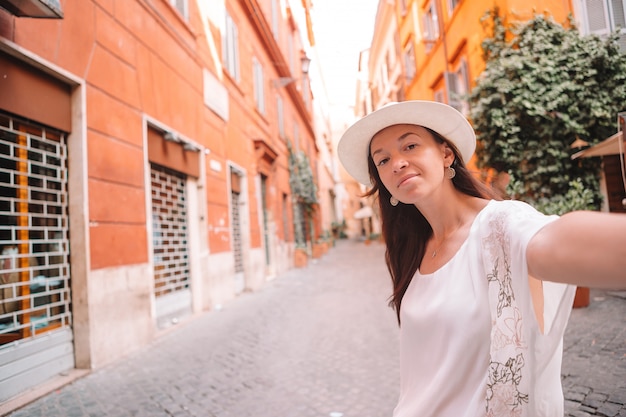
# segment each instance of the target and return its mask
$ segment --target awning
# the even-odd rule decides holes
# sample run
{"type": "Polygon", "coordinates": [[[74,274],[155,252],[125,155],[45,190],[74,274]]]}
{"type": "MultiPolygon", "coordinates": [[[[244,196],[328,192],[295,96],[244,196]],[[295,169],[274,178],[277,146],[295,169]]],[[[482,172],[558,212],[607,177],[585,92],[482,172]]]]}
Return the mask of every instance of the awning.
{"type": "Polygon", "coordinates": [[[368,218],[373,216],[373,211],[371,207],[369,206],[365,206],[360,209],[356,211],[353,215],[354,219],[361,219],[368,218]]]}
{"type": "Polygon", "coordinates": [[[571,156],[571,159],[574,159],[586,157],[600,156],[613,155],[617,155],[626,149],[626,144],[624,140],[624,136],[622,131],[620,131],[603,141],[591,147],[576,153],[571,156]],[[619,146],[621,141],[621,147],[619,146]]]}

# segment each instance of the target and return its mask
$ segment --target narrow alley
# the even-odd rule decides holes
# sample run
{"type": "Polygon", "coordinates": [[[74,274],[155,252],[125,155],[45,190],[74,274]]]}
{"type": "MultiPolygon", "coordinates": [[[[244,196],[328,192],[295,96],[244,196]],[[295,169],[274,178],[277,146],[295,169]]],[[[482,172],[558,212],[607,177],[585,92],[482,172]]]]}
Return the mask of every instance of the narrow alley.
{"type": "MultiPolygon", "coordinates": [[[[294,269],[269,283],[258,292],[245,294],[217,310],[170,328],[168,333],[143,349],[98,370],[12,413],[10,417],[131,417],[191,416],[206,417],[390,417],[398,393],[397,330],[394,313],[386,306],[390,288],[383,259],[383,244],[343,240],[318,261],[302,269],[294,269]]],[[[592,291],[591,306],[574,310],[566,336],[563,372],[567,415],[572,417],[599,416],[626,416],[626,331],[623,319],[626,315],[626,301],[621,293],[592,291]]]]}

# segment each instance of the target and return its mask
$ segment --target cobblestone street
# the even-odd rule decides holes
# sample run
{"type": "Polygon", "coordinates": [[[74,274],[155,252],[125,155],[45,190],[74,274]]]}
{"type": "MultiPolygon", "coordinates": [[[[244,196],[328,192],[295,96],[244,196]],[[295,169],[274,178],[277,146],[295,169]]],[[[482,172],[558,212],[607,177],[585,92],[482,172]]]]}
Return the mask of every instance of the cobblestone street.
{"type": "MultiPolygon", "coordinates": [[[[387,307],[390,285],[383,259],[384,245],[340,240],[324,257],[302,269],[295,269],[269,283],[256,293],[247,293],[228,303],[220,310],[207,313],[179,325],[147,347],[43,397],[9,415],[13,417],[173,417],[194,416],[203,417],[390,417],[398,395],[397,328],[393,311],[387,307]]],[[[598,416],[626,416],[626,301],[623,293],[591,291],[591,306],[573,311],[566,337],[563,372],[567,415],[573,417],[598,416]]]]}
{"type": "Polygon", "coordinates": [[[591,290],[591,303],[587,308],[573,309],[564,341],[564,357],[562,369],[566,411],[572,417],[605,416],[626,416],[626,292],[610,292],[591,290]]]}

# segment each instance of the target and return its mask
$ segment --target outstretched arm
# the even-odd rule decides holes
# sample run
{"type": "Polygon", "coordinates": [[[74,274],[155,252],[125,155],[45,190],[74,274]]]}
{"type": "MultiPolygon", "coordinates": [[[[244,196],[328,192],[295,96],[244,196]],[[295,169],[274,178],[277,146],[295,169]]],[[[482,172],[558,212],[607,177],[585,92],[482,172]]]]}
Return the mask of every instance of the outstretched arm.
{"type": "Polygon", "coordinates": [[[626,288],[626,215],[583,211],[568,213],[542,228],[530,241],[527,248],[527,260],[530,275],[542,280],[567,283],[594,288],[621,289],[626,288]]]}

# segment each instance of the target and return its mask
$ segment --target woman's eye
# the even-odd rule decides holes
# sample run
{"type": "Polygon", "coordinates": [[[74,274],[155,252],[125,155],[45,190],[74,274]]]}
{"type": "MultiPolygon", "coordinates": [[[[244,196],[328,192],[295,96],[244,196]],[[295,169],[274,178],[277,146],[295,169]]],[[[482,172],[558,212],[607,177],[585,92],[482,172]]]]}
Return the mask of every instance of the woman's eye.
{"type": "Polygon", "coordinates": [[[380,160],[379,160],[376,165],[378,166],[382,166],[382,165],[386,164],[386,163],[388,160],[388,158],[384,158],[380,160]]]}
{"type": "Polygon", "coordinates": [[[407,150],[411,150],[415,148],[418,145],[414,143],[410,143],[412,144],[408,144],[406,147],[407,150]]]}

